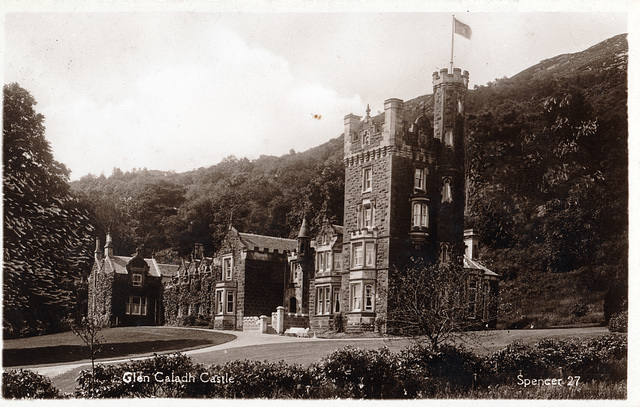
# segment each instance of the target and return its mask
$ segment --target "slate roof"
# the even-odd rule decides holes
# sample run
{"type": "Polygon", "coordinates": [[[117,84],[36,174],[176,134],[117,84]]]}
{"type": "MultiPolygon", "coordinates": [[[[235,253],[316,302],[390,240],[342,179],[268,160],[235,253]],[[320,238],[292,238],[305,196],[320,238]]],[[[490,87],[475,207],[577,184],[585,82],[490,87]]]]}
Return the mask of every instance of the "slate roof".
{"type": "Polygon", "coordinates": [[[464,268],[470,269],[479,270],[483,271],[483,274],[489,276],[499,277],[499,275],[489,269],[476,260],[474,260],[465,255],[464,254],[463,259],[464,268]]]}
{"type": "Polygon", "coordinates": [[[280,253],[291,252],[297,249],[297,241],[293,239],[287,239],[253,234],[243,233],[238,233],[240,239],[247,249],[254,252],[257,248],[258,251],[263,251],[267,248],[269,252],[275,252],[276,249],[280,253]]]}
{"type": "MultiPolygon", "coordinates": [[[[123,256],[113,256],[104,258],[103,262],[105,271],[117,274],[128,274],[126,266],[133,257],[123,256]]],[[[178,265],[158,264],[154,258],[143,258],[149,267],[149,276],[160,277],[164,276],[167,277],[177,274],[179,266],[178,265]]]]}
{"type": "Polygon", "coordinates": [[[335,233],[339,235],[343,235],[343,230],[344,230],[343,226],[339,225],[331,225],[331,226],[335,233]]]}

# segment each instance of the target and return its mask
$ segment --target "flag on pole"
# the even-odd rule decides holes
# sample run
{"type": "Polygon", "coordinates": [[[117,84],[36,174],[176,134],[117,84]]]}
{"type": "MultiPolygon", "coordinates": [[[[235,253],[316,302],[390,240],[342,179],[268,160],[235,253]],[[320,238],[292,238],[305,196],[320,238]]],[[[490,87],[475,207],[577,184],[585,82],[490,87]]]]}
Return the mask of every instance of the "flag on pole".
{"type": "Polygon", "coordinates": [[[468,39],[471,39],[471,36],[472,32],[470,26],[467,25],[461,22],[454,17],[454,32],[468,39]]]}

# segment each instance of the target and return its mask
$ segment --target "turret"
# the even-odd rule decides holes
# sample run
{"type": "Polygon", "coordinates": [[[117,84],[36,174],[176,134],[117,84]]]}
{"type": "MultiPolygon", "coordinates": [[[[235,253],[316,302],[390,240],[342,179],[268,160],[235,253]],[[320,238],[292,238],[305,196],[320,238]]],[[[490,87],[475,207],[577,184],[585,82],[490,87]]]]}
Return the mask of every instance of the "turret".
{"type": "Polygon", "coordinates": [[[302,224],[297,238],[298,244],[298,250],[299,256],[305,256],[310,254],[310,245],[311,239],[308,235],[306,218],[303,218],[302,224]]]}

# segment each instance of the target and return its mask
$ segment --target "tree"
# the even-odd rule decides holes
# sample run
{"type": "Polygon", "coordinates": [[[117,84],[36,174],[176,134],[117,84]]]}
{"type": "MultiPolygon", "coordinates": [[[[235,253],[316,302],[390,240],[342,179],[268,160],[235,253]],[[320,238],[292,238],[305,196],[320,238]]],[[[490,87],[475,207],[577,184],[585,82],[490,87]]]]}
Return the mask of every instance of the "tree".
{"type": "Polygon", "coordinates": [[[88,348],[90,354],[92,374],[91,375],[91,380],[90,387],[92,393],[94,390],[96,372],[95,367],[95,361],[100,350],[101,349],[102,341],[99,335],[102,326],[93,318],[83,317],[80,322],[70,321],[71,328],[75,335],[79,337],[88,348]]]}
{"type": "Polygon", "coordinates": [[[424,265],[415,261],[415,265],[395,268],[393,272],[388,291],[389,310],[387,312],[387,326],[390,331],[417,337],[425,337],[434,349],[457,334],[464,332],[467,327],[466,313],[468,304],[466,296],[467,276],[462,266],[453,262],[424,265]]]}
{"type": "Polygon", "coordinates": [[[34,110],[35,100],[26,90],[14,83],[4,86],[3,115],[3,182],[4,228],[3,304],[4,310],[3,327],[6,337],[54,331],[61,328],[60,324],[74,308],[74,281],[90,268],[92,239],[86,211],[78,201],[71,195],[68,180],[69,171],[64,165],[55,161],[45,137],[44,117],[34,110]]]}

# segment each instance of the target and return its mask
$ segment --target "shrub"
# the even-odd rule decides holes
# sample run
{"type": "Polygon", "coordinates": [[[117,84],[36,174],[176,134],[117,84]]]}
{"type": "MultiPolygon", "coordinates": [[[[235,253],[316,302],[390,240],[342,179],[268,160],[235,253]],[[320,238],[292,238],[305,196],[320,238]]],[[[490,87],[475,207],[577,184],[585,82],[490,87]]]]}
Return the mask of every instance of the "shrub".
{"type": "Polygon", "coordinates": [[[202,369],[199,365],[194,365],[189,357],[179,353],[167,355],[156,355],[152,358],[116,365],[97,365],[94,371],[93,386],[92,388],[92,372],[88,370],[82,370],[77,380],[79,387],[76,391],[76,396],[86,398],[155,397],[184,397],[188,388],[192,383],[176,382],[156,382],[154,375],[158,372],[162,372],[160,379],[167,377],[182,377],[189,374],[196,377],[202,369]],[[131,380],[128,384],[125,380],[125,373],[132,373],[139,377],[151,377],[149,381],[143,381],[131,380]]]}
{"type": "Polygon", "coordinates": [[[52,399],[61,397],[60,391],[53,386],[50,379],[46,377],[29,370],[21,370],[13,370],[3,371],[2,380],[2,395],[4,398],[21,399],[52,399]]]}
{"type": "Polygon", "coordinates": [[[517,341],[510,344],[505,348],[498,351],[487,357],[484,361],[484,369],[491,381],[499,383],[514,383],[517,379],[517,375],[524,373],[532,377],[542,377],[547,375],[547,367],[539,357],[538,353],[533,351],[530,347],[517,341]]]}
{"type": "Polygon", "coordinates": [[[210,383],[199,383],[194,386],[190,386],[186,395],[190,397],[247,398],[299,398],[307,396],[307,386],[310,382],[308,370],[299,365],[289,365],[282,361],[276,362],[242,360],[229,362],[223,365],[214,365],[203,371],[210,383]]]}
{"type": "Polygon", "coordinates": [[[626,333],[628,329],[628,311],[623,311],[614,314],[609,321],[608,326],[609,331],[613,332],[617,332],[626,333]]]}
{"type": "Polygon", "coordinates": [[[402,394],[398,373],[396,357],[386,347],[375,350],[364,350],[348,347],[335,351],[323,359],[314,367],[316,385],[329,387],[322,390],[331,394],[335,397],[346,398],[371,398],[375,399],[386,398],[399,398],[402,394]]]}
{"type": "Polygon", "coordinates": [[[459,346],[443,345],[434,350],[430,347],[419,345],[415,345],[400,352],[398,356],[398,374],[402,384],[405,397],[433,397],[472,388],[479,372],[481,372],[481,360],[471,352],[459,346]]]}

